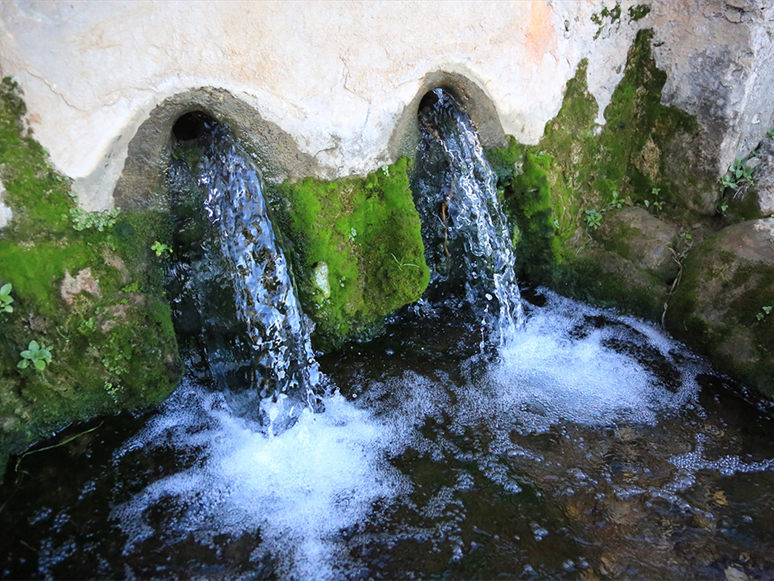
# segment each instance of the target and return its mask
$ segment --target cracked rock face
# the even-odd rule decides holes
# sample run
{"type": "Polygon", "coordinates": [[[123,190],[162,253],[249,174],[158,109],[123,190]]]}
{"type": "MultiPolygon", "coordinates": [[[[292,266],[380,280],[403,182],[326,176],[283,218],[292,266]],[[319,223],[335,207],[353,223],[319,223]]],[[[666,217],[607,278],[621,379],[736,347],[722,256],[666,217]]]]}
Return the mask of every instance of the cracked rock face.
{"type": "Polygon", "coordinates": [[[754,172],[756,201],[757,208],[761,216],[770,216],[774,215],[774,138],[770,139],[764,139],[757,154],[757,158],[753,158],[748,162],[748,166],[751,166],[751,162],[757,160],[757,166],[754,172]]]}
{"type": "Polygon", "coordinates": [[[653,2],[649,20],[655,31],[654,54],[658,66],[667,73],[667,81],[663,90],[662,104],[675,106],[695,116],[701,125],[703,134],[698,142],[687,145],[675,152],[689,163],[718,176],[722,175],[735,159],[745,157],[754,149],[774,123],[774,97],[770,88],[774,86],[774,44],[771,40],[774,29],[774,13],[768,0],[682,0],[677,2],[661,1],[653,2]]]}

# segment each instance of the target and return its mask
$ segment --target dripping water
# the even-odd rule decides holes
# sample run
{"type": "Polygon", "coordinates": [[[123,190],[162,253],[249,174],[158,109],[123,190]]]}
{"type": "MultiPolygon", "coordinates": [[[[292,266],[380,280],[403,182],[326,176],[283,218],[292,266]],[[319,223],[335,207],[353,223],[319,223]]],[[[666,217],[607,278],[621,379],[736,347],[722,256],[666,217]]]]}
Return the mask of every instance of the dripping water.
{"type": "Polygon", "coordinates": [[[419,118],[422,135],[417,155],[417,167],[412,184],[417,208],[420,214],[428,264],[431,268],[430,299],[437,301],[442,296],[452,307],[468,306],[482,316],[482,328],[495,333],[501,346],[523,325],[521,298],[514,271],[515,258],[511,234],[498,197],[496,176],[486,160],[477,134],[470,120],[450,94],[439,87],[427,94],[420,107],[419,118]]]}
{"type": "Polygon", "coordinates": [[[201,118],[202,129],[194,143],[181,144],[179,158],[169,172],[178,222],[167,286],[187,368],[199,379],[210,379],[217,388],[233,395],[232,404],[261,423],[270,435],[280,432],[293,423],[304,409],[319,410],[318,393],[321,380],[310,342],[311,323],[303,313],[293,289],[289,266],[272,226],[262,189],[259,172],[224,127],[213,120],[201,118]]]}

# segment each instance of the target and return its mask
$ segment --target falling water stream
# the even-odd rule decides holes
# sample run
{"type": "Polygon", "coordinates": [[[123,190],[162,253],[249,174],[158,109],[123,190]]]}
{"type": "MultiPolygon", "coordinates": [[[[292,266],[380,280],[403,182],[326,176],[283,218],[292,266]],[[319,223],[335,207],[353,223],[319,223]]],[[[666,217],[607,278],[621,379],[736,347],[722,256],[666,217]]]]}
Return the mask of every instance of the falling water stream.
{"type": "Polygon", "coordinates": [[[417,156],[418,162],[412,185],[416,205],[422,221],[422,231],[431,272],[429,296],[436,300],[441,299],[454,309],[468,308],[481,313],[485,332],[495,332],[501,347],[523,322],[521,300],[515,276],[513,246],[507,221],[501,208],[496,188],[497,178],[485,158],[481,144],[471,122],[450,94],[439,88],[427,94],[420,107],[419,116],[420,126],[424,129],[417,156]]]}
{"type": "Polygon", "coordinates": [[[720,579],[771,578],[774,560],[774,409],[712,371],[709,364],[646,322],[564,298],[544,289],[522,289],[523,302],[512,273],[513,257],[491,174],[471,124],[449,96],[438,91],[425,104],[420,118],[424,133],[414,183],[432,275],[428,297],[391,320],[383,337],[313,359],[308,337],[309,325],[295,302],[284,258],[265,211],[257,170],[221,128],[210,126],[196,172],[180,159],[171,166],[178,230],[168,288],[188,374],[170,399],[157,410],[139,415],[124,414],[74,427],[60,437],[99,427],[62,447],[23,458],[23,486],[7,475],[0,496],[0,578],[414,579],[576,578],[720,579]]]}
{"type": "Polygon", "coordinates": [[[201,119],[202,131],[197,144],[201,157],[193,173],[185,161],[179,160],[170,167],[170,187],[178,219],[168,283],[176,328],[183,337],[183,355],[189,372],[197,370],[197,377],[213,379],[220,389],[230,392],[233,400],[242,400],[244,410],[257,418],[270,435],[283,431],[294,422],[303,410],[317,411],[321,379],[312,351],[309,321],[302,312],[293,288],[288,263],[281,249],[269,217],[258,171],[223,126],[211,120],[201,119]],[[201,305],[217,307],[201,315],[201,305]],[[240,386],[242,394],[233,394],[240,386]]]}

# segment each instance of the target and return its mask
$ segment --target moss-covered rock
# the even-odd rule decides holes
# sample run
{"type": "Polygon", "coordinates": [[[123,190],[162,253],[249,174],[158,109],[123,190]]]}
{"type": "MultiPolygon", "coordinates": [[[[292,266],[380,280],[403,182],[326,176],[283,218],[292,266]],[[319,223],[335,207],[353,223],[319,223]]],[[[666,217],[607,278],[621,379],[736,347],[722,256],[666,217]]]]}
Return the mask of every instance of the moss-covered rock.
{"type": "Polygon", "coordinates": [[[774,397],[774,219],[763,219],[745,222],[731,226],[708,238],[694,249],[685,262],[682,280],[670,304],[667,316],[668,328],[675,336],[700,349],[712,358],[713,364],[720,369],[758,389],[770,397],[774,397]]]}
{"type": "MultiPolygon", "coordinates": [[[[661,105],[661,92],[666,80],[666,74],[657,68],[651,53],[652,31],[644,30],[639,32],[629,54],[624,75],[604,113],[606,124],[600,127],[595,123],[599,107],[587,87],[587,62],[582,61],[574,78],[568,82],[562,106],[556,117],[547,123],[544,138],[535,146],[519,145],[512,138],[508,148],[487,149],[486,154],[498,176],[506,212],[515,224],[516,254],[521,276],[536,284],[545,284],[582,298],[626,308],[644,316],[661,318],[654,305],[666,296],[676,268],[666,260],[669,242],[661,240],[658,265],[649,260],[633,240],[627,240],[642,224],[610,226],[598,233],[603,246],[626,262],[611,258],[609,253],[595,251],[589,237],[612,216],[609,212],[624,205],[645,208],[636,212],[658,212],[660,220],[677,224],[666,227],[677,232],[685,220],[707,211],[707,203],[694,200],[668,170],[671,144],[677,139],[695,135],[698,129],[694,119],[678,109],[661,105]],[[639,280],[638,286],[650,289],[658,299],[642,305],[633,300],[625,285],[599,283],[591,278],[592,273],[601,274],[612,263],[619,265],[617,279],[639,280]]],[[[690,166],[684,166],[681,180],[703,185],[701,176],[692,176],[690,166]]],[[[706,186],[712,213],[719,190],[716,184],[706,186]]]]}
{"type": "Polygon", "coordinates": [[[654,321],[660,320],[668,297],[668,289],[662,282],[628,260],[615,253],[598,247],[595,242],[590,242],[581,255],[569,266],[563,265],[555,268],[553,288],[563,294],[580,298],[604,307],[612,307],[624,310],[654,321]]]}
{"type": "Polygon", "coordinates": [[[368,337],[378,329],[386,315],[404,305],[419,299],[429,283],[429,270],[425,261],[419,219],[409,187],[408,172],[410,161],[404,157],[397,162],[363,178],[354,177],[330,182],[310,178],[296,183],[285,182],[279,189],[280,202],[274,203],[280,227],[288,241],[297,279],[297,288],[304,310],[316,323],[314,338],[317,346],[336,346],[349,339],[368,337]]]}
{"type": "Polygon", "coordinates": [[[0,232],[0,285],[12,284],[13,312],[0,312],[0,460],[53,430],[94,415],[159,403],[173,390],[182,372],[168,306],[163,296],[161,267],[150,247],[154,241],[169,236],[169,216],[150,212],[86,214],[78,209],[70,193],[70,181],[49,167],[45,151],[22,128],[24,105],[14,84],[6,78],[0,88],[0,177],[6,189],[5,202],[13,209],[13,220],[0,232]],[[51,362],[42,370],[16,367],[32,341],[51,349],[51,362]]]}
{"type": "Polygon", "coordinates": [[[678,266],[676,249],[679,240],[677,228],[655,217],[641,207],[625,207],[606,212],[599,228],[593,231],[592,236],[606,249],[614,252],[633,263],[637,267],[664,283],[670,283],[678,274],[678,266]]]}

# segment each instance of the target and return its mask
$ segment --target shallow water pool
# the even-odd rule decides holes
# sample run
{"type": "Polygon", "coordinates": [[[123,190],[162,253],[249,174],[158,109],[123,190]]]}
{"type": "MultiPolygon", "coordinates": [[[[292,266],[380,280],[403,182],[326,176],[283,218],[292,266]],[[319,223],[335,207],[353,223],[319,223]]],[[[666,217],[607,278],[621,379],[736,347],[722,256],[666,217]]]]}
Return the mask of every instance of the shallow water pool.
{"type": "Polygon", "coordinates": [[[188,377],[163,407],[148,414],[106,417],[69,429],[41,449],[93,428],[66,445],[28,455],[11,462],[1,493],[0,577],[5,578],[295,578],[299,579],[492,578],[575,578],[726,579],[769,578],[774,570],[774,437],[772,409],[713,372],[708,364],[648,324],[541,291],[530,293],[525,327],[505,346],[481,354],[475,324],[423,305],[393,323],[382,339],[320,358],[320,367],[331,383],[323,414],[303,413],[294,427],[271,439],[242,411],[258,400],[250,394],[216,392],[188,377]]]}

